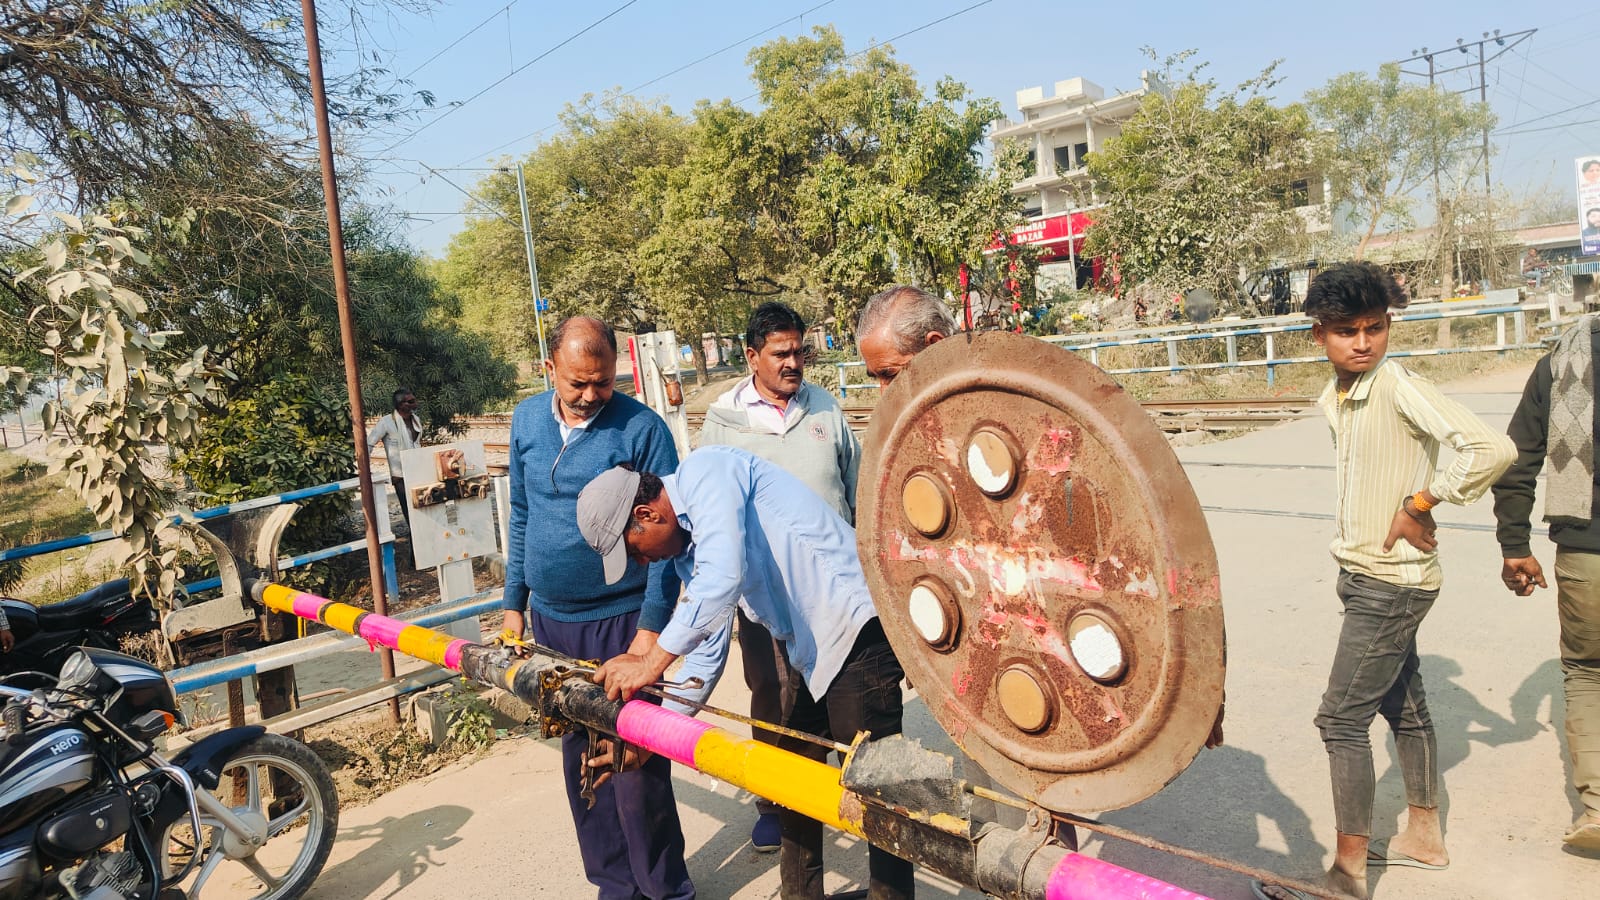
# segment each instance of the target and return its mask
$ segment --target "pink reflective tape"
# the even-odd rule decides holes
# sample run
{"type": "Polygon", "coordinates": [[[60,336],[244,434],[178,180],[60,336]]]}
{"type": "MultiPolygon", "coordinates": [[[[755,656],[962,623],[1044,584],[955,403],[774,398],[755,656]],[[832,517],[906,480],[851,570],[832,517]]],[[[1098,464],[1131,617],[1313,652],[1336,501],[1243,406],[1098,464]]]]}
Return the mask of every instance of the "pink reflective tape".
{"type": "Polygon", "coordinates": [[[312,621],[319,621],[318,614],[323,605],[329,602],[324,598],[302,592],[295,592],[293,599],[292,611],[298,617],[312,621]]]}
{"type": "Polygon", "coordinates": [[[398,649],[399,633],[408,627],[406,623],[384,616],[372,614],[360,620],[359,628],[361,636],[392,649],[398,649]]]}
{"type": "Polygon", "coordinates": [[[1072,852],[1060,861],[1051,873],[1047,883],[1045,896],[1046,900],[1123,900],[1127,898],[1140,898],[1144,900],[1208,900],[1204,896],[1106,862],[1072,852]]]}
{"type": "Polygon", "coordinates": [[[686,765],[694,766],[694,749],[701,736],[715,726],[640,700],[631,700],[623,706],[618,717],[618,734],[623,740],[686,765]]]}
{"type": "Polygon", "coordinates": [[[448,645],[445,651],[444,657],[445,667],[459,672],[460,666],[460,659],[463,647],[472,642],[464,639],[459,639],[448,645]]]}

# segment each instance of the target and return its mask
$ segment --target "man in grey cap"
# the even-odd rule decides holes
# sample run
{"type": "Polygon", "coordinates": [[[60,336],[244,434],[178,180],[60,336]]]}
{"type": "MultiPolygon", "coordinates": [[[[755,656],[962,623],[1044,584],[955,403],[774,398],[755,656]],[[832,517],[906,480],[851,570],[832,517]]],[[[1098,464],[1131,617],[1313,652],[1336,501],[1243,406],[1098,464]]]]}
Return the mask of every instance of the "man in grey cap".
{"type": "MultiPolygon", "coordinates": [[[[877,739],[900,733],[902,724],[901,668],[879,622],[857,553],[854,529],[817,494],[780,467],[739,448],[716,446],[697,449],[684,459],[676,474],[660,477],[618,467],[603,473],[582,490],[577,503],[578,527],[588,545],[603,557],[606,578],[621,577],[630,558],[643,564],[671,559],[683,581],[685,597],[649,649],[622,654],[605,661],[594,677],[613,699],[630,697],[640,688],[658,681],[673,661],[724,630],[737,605],[783,644],[787,661],[801,676],[784,726],[847,743],[863,730],[877,739]]],[[[784,900],[822,900],[822,824],[783,809],[780,872],[784,900]]],[[[881,900],[914,897],[914,866],[879,847],[869,849],[870,895],[881,900]]],[[[826,747],[784,736],[779,747],[820,761],[827,755],[826,747]]]]}

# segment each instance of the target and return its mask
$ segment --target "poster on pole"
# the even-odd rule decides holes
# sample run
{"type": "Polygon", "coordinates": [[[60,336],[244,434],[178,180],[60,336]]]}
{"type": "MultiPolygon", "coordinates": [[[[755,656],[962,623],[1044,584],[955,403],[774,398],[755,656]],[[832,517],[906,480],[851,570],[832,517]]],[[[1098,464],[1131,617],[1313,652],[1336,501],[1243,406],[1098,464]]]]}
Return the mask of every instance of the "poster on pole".
{"type": "Polygon", "coordinates": [[[1576,165],[1581,251],[1582,256],[1600,255],[1600,154],[1577,158],[1576,165]]]}

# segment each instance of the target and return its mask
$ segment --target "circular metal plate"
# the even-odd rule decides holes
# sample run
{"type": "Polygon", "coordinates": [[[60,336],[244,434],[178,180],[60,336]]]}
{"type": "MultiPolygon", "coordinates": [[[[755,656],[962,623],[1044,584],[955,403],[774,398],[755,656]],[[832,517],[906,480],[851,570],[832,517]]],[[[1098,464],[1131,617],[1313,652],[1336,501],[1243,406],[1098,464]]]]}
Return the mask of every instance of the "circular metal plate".
{"type": "Polygon", "coordinates": [[[1224,637],[1217,564],[1204,517],[1186,477],[1163,435],[1138,404],[1095,366],[1043,341],[1005,333],[947,338],[917,356],[885,394],[866,435],[857,520],[861,556],[882,623],[909,678],[941,725],[997,782],[1053,811],[1088,812],[1122,807],[1146,798],[1177,776],[1201,749],[1221,707],[1224,678],[1224,637]],[[935,494],[948,498],[948,511],[930,516],[935,494]]]}

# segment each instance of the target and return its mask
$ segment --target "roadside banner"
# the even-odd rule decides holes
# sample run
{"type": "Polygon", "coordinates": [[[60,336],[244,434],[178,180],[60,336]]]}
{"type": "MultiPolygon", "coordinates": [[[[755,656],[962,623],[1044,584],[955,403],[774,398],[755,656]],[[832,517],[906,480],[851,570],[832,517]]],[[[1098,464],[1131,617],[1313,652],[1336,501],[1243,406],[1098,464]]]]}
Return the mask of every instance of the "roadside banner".
{"type": "Polygon", "coordinates": [[[1581,241],[1581,255],[1586,256],[1600,256],[1600,154],[1576,158],[1577,192],[1581,241]]]}

